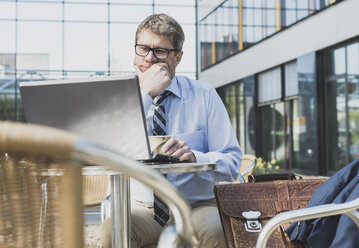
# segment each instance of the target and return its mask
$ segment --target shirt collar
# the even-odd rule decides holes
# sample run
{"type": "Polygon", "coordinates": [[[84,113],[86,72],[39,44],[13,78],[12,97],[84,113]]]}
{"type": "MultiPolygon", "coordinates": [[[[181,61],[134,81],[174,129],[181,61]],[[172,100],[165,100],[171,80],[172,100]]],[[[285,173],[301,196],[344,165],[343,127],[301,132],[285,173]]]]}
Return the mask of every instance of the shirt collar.
{"type": "Polygon", "coordinates": [[[168,86],[167,90],[171,92],[176,96],[180,98],[181,98],[181,93],[179,88],[178,81],[177,77],[175,76],[172,80],[171,84],[168,86]]]}

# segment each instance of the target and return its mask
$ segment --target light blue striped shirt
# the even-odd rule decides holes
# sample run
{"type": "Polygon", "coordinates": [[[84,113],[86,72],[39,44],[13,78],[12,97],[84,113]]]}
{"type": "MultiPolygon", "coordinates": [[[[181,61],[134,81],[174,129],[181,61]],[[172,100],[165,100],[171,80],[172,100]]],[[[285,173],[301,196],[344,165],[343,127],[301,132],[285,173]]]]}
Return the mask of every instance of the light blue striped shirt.
{"type": "MultiPolygon", "coordinates": [[[[232,127],[227,113],[225,107],[215,89],[208,84],[185,77],[176,77],[172,81],[171,85],[166,89],[174,93],[167,97],[164,103],[166,114],[166,133],[175,138],[186,142],[195,155],[197,162],[217,163],[217,169],[214,171],[206,172],[175,174],[168,174],[167,177],[182,194],[190,204],[197,201],[210,199],[214,198],[213,187],[220,181],[232,181],[237,179],[242,158],[242,153],[232,127]]],[[[142,91],[142,96],[149,135],[152,135],[152,131],[153,111],[151,110],[152,98],[146,93],[142,91]]]]}

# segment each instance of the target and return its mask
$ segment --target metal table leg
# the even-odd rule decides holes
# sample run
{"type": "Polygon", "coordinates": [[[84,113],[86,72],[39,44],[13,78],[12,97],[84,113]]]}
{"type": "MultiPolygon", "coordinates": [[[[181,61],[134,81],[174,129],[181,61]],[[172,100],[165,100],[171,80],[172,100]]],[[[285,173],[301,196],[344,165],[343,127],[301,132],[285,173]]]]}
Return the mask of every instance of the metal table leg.
{"type": "Polygon", "coordinates": [[[131,211],[130,202],[131,204],[130,195],[130,181],[129,177],[122,174],[111,175],[111,184],[112,202],[111,206],[112,218],[112,248],[126,248],[130,247],[131,237],[130,238],[131,228],[131,211]]]}

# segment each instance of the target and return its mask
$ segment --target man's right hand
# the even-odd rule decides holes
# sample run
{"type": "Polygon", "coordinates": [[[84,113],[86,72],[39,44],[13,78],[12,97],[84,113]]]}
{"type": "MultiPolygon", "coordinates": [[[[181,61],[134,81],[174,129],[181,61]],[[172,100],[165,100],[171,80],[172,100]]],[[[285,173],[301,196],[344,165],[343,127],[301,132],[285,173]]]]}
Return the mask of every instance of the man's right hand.
{"type": "Polygon", "coordinates": [[[151,96],[153,98],[155,97],[164,91],[171,83],[171,76],[169,72],[168,64],[161,62],[153,64],[150,68],[149,68],[143,72],[141,70],[137,65],[134,65],[137,75],[138,75],[141,89],[151,96]]]}

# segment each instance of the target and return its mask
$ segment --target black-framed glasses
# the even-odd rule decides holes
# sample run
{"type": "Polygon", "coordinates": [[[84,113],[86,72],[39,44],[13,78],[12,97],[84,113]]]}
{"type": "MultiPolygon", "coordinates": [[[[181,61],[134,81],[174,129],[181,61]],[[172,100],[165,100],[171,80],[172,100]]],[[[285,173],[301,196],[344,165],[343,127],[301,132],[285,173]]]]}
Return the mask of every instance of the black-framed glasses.
{"type": "Polygon", "coordinates": [[[176,49],[156,48],[151,48],[145,45],[137,44],[135,46],[135,53],[140,56],[142,57],[146,57],[149,53],[151,51],[152,51],[156,59],[162,60],[167,58],[169,55],[169,53],[175,51],[179,51],[176,49]]]}

